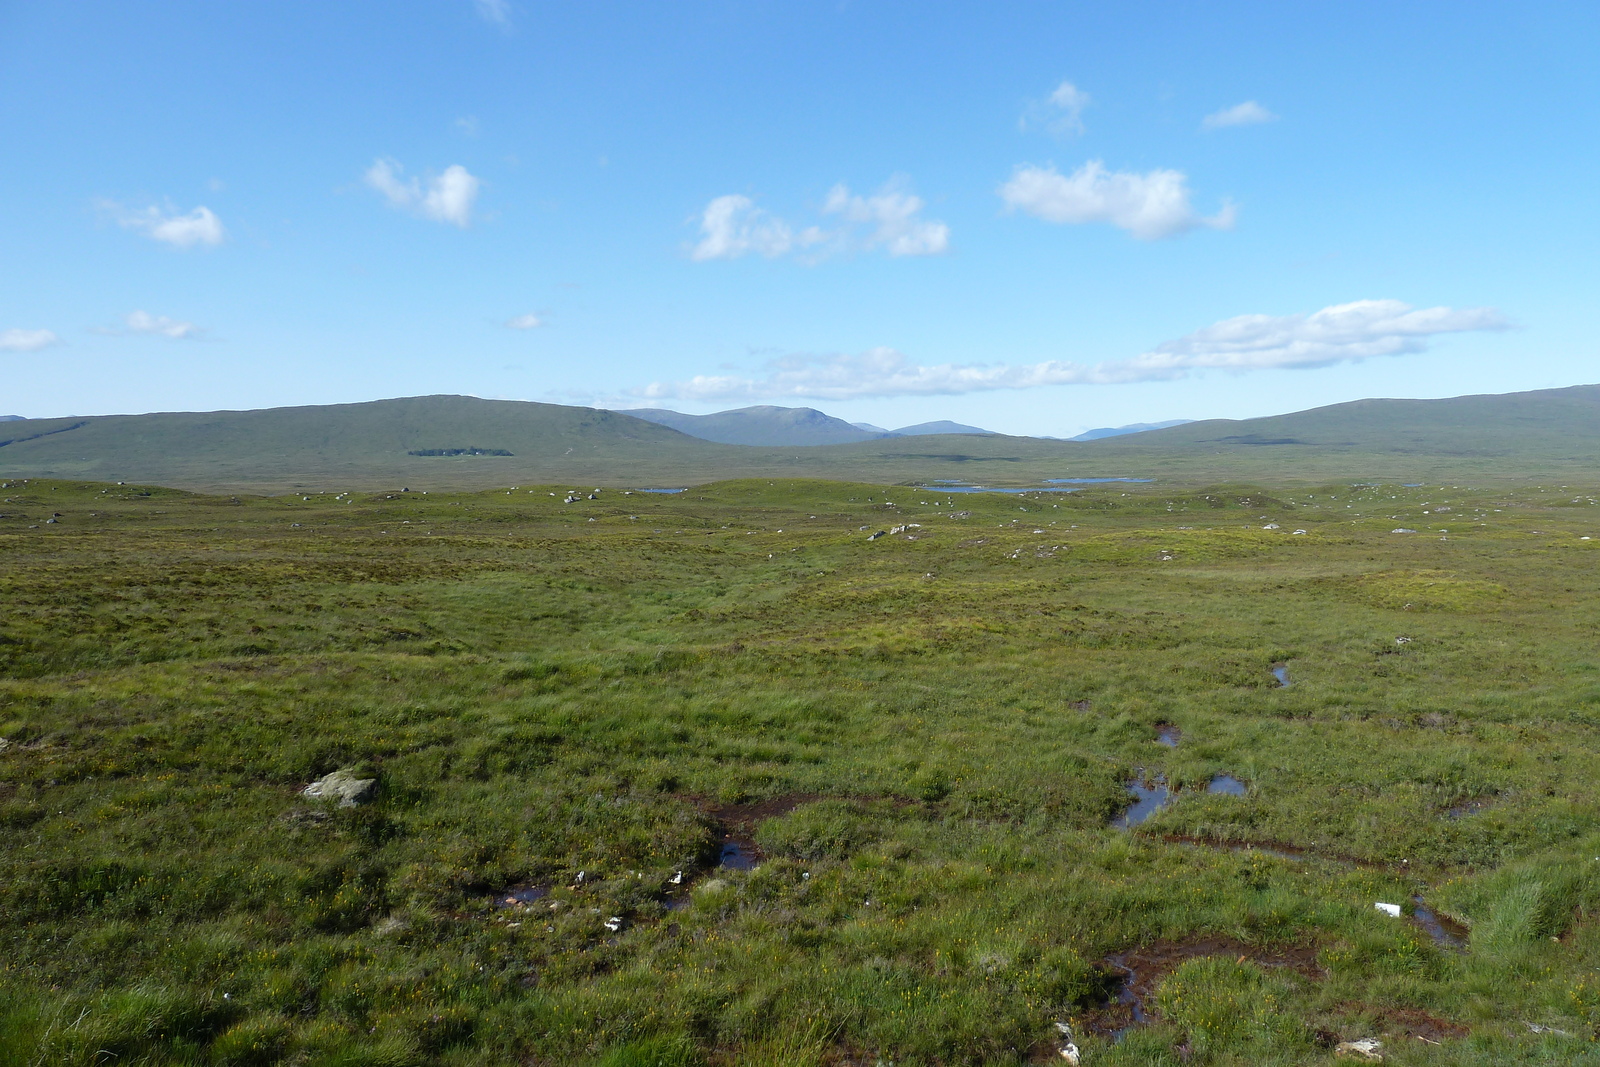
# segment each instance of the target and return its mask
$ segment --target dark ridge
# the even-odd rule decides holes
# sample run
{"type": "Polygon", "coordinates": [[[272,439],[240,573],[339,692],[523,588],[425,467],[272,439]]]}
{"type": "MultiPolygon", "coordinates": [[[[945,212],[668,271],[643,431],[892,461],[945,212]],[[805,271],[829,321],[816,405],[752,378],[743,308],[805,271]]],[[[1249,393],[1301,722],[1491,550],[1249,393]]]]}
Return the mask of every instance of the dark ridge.
{"type": "Polygon", "coordinates": [[[1218,443],[1227,443],[1249,445],[1295,445],[1309,443],[1302,440],[1293,438],[1263,438],[1256,435],[1245,435],[1217,438],[1218,443]]]}
{"type": "Polygon", "coordinates": [[[44,431],[30,435],[0,441],[0,447],[29,441],[81,428],[87,424],[87,419],[68,426],[44,431]]]}

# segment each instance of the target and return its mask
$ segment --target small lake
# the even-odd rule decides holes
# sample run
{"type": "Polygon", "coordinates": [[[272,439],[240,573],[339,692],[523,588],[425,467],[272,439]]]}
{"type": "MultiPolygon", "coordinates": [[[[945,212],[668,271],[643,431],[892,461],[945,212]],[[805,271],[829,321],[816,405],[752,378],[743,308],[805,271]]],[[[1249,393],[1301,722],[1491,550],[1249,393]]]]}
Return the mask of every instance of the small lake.
{"type": "Polygon", "coordinates": [[[1081,486],[1108,483],[1148,483],[1154,479],[1120,478],[1064,478],[1060,479],[1044,479],[1042,485],[1027,487],[993,487],[952,480],[936,480],[928,484],[915,486],[916,488],[951,493],[986,493],[1019,494],[1043,492],[1075,492],[1080,490],[1073,488],[1059,488],[1063,486],[1081,486]]]}
{"type": "Polygon", "coordinates": [[[663,494],[678,494],[686,491],[686,488],[643,488],[635,490],[637,492],[663,494]]]}

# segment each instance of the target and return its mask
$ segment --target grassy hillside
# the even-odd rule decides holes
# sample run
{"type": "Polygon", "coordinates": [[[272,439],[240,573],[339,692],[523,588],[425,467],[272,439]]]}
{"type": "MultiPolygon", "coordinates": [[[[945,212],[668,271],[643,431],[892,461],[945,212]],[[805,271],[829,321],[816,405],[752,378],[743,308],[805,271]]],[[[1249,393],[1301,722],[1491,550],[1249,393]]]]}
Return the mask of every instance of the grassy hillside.
{"type": "Polygon", "coordinates": [[[1600,464],[1600,385],[1444,400],[1366,400],[1286,415],[1239,421],[1214,420],[1099,441],[1071,442],[1000,436],[899,437],[825,446],[766,448],[708,442],[627,415],[586,408],[444,396],[242,412],[160,414],[10,422],[0,436],[0,477],[61,477],[150,482],[194,489],[281,491],[292,489],[467,488],[555,481],[608,486],[692,485],[729,477],[813,477],[890,483],[952,479],[1003,485],[1032,485],[1047,477],[1148,477],[1173,485],[1240,479],[1304,485],[1339,479],[1395,482],[1557,480],[1583,478],[1600,464]],[[511,455],[471,454],[490,449],[511,455]]]}

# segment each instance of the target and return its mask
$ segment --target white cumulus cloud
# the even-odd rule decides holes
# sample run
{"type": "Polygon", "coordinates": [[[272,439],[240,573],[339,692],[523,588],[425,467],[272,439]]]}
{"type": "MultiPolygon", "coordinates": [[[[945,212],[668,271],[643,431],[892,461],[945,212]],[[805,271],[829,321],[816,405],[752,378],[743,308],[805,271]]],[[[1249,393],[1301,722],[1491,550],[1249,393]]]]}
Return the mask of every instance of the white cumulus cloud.
{"type": "Polygon", "coordinates": [[[150,314],[142,310],[135,310],[126,316],[124,328],[116,332],[163,337],[170,340],[186,340],[199,339],[205,331],[193,323],[150,314]]]}
{"type": "Polygon", "coordinates": [[[796,227],[758,207],[751,198],[736,193],[714,198],[699,216],[701,238],[689,252],[692,260],[732,259],[755,253],[772,259],[799,252],[810,263],[834,254],[881,250],[894,257],[936,255],[949,250],[949,227],[942,222],[921,217],[925,202],[911,191],[907,178],[896,176],[871,196],[856,195],[843,183],[833,187],[819,211],[825,217],[838,220],[838,225],[796,227]]]}
{"type": "Polygon", "coordinates": [[[480,180],[460,165],[451,165],[440,174],[430,177],[426,184],[416,177],[405,179],[401,178],[402,166],[393,160],[380,158],[363,174],[366,184],[383,195],[393,207],[430,219],[465,227],[470,224],[472,208],[479,191],[480,180]]]}
{"type": "Polygon", "coordinates": [[[1416,308],[1396,300],[1365,300],[1287,316],[1247,315],[1224,320],[1135,356],[1090,364],[1059,360],[1030,364],[962,364],[920,365],[892,348],[876,348],[860,354],[788,355],[767,362],[763,376],[704,375],[678,382],[657,382],[630,393],[639,398],[719,401],[776,398],[848,399],[914,395],[942,395],[1065,384],[1112,384],[1178,379],[1199,371],[1219,369],[1237,372],[1266,369],[1307,368],[1424,351],[1433,335],[1508,328],[1505,318],[1493,308],[1416,308]]]}
{"type": "Polygon", "coordinates": [[[153,205],[143,208],[133,208],[111,201],[99,201],[99,207],[114,218],[122,227],[140,232],[152,239],[180,248],[199,246],[215,246],[222,243],[226,236],[224,228],[217,215],[205,206],[198,206],[188,213],[181,213],[169,205],[164,208],[153,205]]]}
{"type": "Polygon", "coordinates": [[[1009,180],[1000,187],[999,194],[1008,207],[1054,223],[1109,223],[1144,241],[1177,236],[1200,226],[1227,230],[1235,224],[1236,210],[1228,203],[1214,216],[1202,217],[1192,208],[1186,176],[1178,170],[1158,169],[1144,173],[1107,170],[1102,161],[1092,160],[1066,176],[1052,166],[1019,165],[1009,180]]]}
{"type": "Polygon", "coordinates": [[[855,195],[842,183],[831,190],[822,210],[824,214],[837,215],[851,223],[865,224],[871,228],[860,240],[861,247],[869,249],[882,247],[892,256],[935,255],[948,251],[949,229],[946,223],[918,218],[925,202],[908,191],[903,180],[895,180],[885,185],[878,193],[866,197],[855,195]]]}
{"type": "Polygon", "coordinates": [[[535,314],[530,313],[513,317],[504,324],[508,329],[525,330],[537,328],[544,325],[544,321],[535,314]]]}
{"type": "Polygon", "coordinates": [[[731,194],[714,198],[703,211],[700,222],[702,237],[690,252],[691,259],[698,261],[739,258],[752,252],[771,258],[785,254],[794,247],[794,236],[789,226],[758,208],[750,198],[742,195],[731,194]]]}
{"type": "Polygon", "coordinates": [[[1019,129],[1026,130],[1032,127],[1041,127],[1059,136],[1081,134],[1086,130],[1081,115],[1091,102],[1091,96],[1068,81],[1062,81],[1045,100],[1030,102],[1019,122],[1019,129]]]}
{"type": "Polygon", "coordinates": [[[32,329],[10,328],[0,331],[0,351],[21,352],[29,352],[36,351],[62,343],[61,338],[49,329],[32,329]]]}
{"type": "Polygon", "coordinates": [[[1202,129],[1210,130],[1228,127],[1266,123],[1277,120],[1278,116],[1255,101],[1251,100],[1207,115],[1202,121],[1202,129]]]}

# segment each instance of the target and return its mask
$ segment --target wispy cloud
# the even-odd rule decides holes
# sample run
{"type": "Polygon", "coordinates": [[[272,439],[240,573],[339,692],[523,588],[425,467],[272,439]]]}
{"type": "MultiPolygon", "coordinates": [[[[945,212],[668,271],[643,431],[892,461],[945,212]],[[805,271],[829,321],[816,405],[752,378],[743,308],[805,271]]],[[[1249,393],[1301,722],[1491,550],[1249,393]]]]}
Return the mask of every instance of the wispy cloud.
{"type": "Polygon", "coordinates": [[[842,183],[831,190],[822,210],[824,214],[836,215],[851,223],[864,224],[870,229],[857,240],[861,248],[882,248],[892,256],[917,256],[941,254],[949,248],[949,227],[942,222],[919,218],[925,204],[921,198],[911,193],[904,179],[896,179],[886,184],[878,193],[866,197],[855,195],[842,183]]]}
{"type": "Polygon", "coordinates": [[[379,158],[364,174],[365,183],[385,197],[391,206],[426,218],[465,227],[470,224],[473,205],[478,194],[481,182],[461,165],[451,165],[440,174],[429,178],[425,186],[419,178],[402,179],[402,166],[391,159],[379,158]]]}
{"type": "Polygon", "coordinates": [[[1178,236],[1200,226],[1228,230],[1235,224],[1236,209],[1227,202],[1215,216],[1202,217],[1192,208],[1186,175],[1177,170],[1157,169],[1144,173],[1107,170],[1102,162],[1094,159],[1066,176],[1052,166],[1019,165],[998,192],[1009,209],[1019,210],[1049,222],[1070,224],[1109,223],[1144,241],[1178,236]]]}
{"type": "Polygon", "coordinates": [[[224,228],[217,216],[207,207],[199,206],[187,213],[180,213],[169,204],[164,208],[153,205],[142,208],[134,208],[109,200],[97,201],[97,206],[123,227],[139,232],[152,239],[180,248],[189,248],[197,246],[215,246],[222,243],[226,236],[224,228]]]}
{"type": "Polygon", "coordinates": [[[63,343],[61,338],[49,329],[30,329],[10,328],[0,331],[0,351],[17,352],[32,352],[63,343]]]}
{"type": "Polygon", "coordinates": [[[798,228],[760,208],[747,196],[732,194],[712,199],[699,218],[701,238],[688,252],[694,261],[738,258],[752,254],[773,258],[798,253],[808,262],[817,262],[831,255],[879,249],[894,257],[936,255],[949,250],[949,227],[942,222],[921,217],[925,202],[911,191],[908,179],[896,177],[868,197],[855,194],[843,183],[833,187],[819,213],[841,224],[827,227],[814,225],[798,228]]]}
{"type": "Polygon", "coordinates": [[[1178,379],[1206,369],[1239,372],[1268,369],[1307,368],[1424,351],[1434,335],[1507,328],[1508,322],[1492,308],[1415,308],[1397,300],[1366,300],[1288,316],[1248,315],[1227,319],[1133,357],[1088,364],[1058,360],[1031,364],[965,364],[919,365],[895,349],[877,348],[861,354],[787,355],[768,362],[762,377],[698,376],[682,382],[658,382],[630,392],[637,398],[720,401],[787,397],[837,400],[912,395],[944,395],[1067,384],[1114,384],[1178,379]]]}
{"type": "Polygon", "coordinates": [[[1252,100],[1206,115],[1201,124],[1203,130],[1211,130],[1228,127],[1268,123],[1276,120],[1279,116],[1252,100]]]}
{"type": "Polygon", "coordinates": [[[506,328],[518,330],[525,330],[537,328],[545,325],[544,321],[537,315],[530,313],[513,317],[504,324],[506,328]]]}
{"type": "Polygon", "coordinates": [[[159,337],[169,340],[200,340],[205,338],[206,331],[194,323],[175,319],[165,316],[152,315],[142,310],[135,310],[124,317],[123,323],[119,326],[106,328],[95,328],[94,332],[111,335],[139,335],[159,337]]]}
{"type": "Polygon", "coordinates": [[[1063,81],[1043,100],[1031,101],[1019,119],[1019,129],[1042,128],[1058,136],[1081,134],[1086,131],[1081,115],[1091,102],[1091,96],[1068,81],[1063,81]]]}
{"type": "Polygon", "coordinates": [[[503,29],[509,29],[511,22],[511,5],[508,0],[473,0],[473,5],[480,18],[489,23],[503,29]]]}

